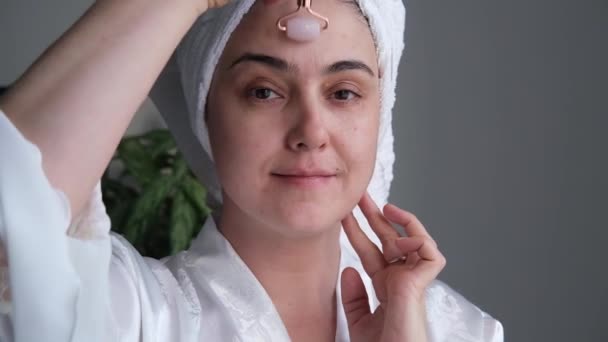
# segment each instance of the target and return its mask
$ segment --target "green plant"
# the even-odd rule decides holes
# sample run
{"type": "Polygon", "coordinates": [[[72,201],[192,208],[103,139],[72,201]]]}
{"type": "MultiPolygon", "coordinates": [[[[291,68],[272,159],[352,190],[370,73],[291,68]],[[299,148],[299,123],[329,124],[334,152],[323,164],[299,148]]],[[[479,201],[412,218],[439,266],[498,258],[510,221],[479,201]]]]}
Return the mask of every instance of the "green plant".
{"type": "Polygon", "coordinates": [[[170,132],[166,130],[154,130],[142,135],[123,138],[119,145],[111,163],[101,179],[103,199],[112,223],[112,230],[124,236],[129,240],[142,255],[158,258],[173,254],[187,248],[192,240],[198,233],[204,221],[211,211],[206,204],[206,190],[197,180],[178,151],[170,132]]]}

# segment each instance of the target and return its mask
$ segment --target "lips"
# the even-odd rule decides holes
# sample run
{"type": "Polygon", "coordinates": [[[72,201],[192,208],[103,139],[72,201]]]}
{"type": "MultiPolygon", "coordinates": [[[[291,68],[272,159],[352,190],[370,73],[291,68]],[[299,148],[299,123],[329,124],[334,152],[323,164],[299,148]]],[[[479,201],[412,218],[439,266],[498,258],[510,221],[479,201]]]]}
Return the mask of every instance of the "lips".
{"type": "Polygon", "coordinates": [[[285,182],[288,184],[303,187],[312,187],[325,185],[337,176],[337,172],[324,169],[291,169],[289,170],[282,170],[277,172],[273,172],[272,175],[285,182]]]}
{"type": "Polygon", "coordinates": [[[293,169],[291,170],[284,170],[276,172],[273,172],[273,175],[283,177],[300,177],[304,178],[309,177],[331,177],[336,176],[336,172],[323,169],[293,169]]]}

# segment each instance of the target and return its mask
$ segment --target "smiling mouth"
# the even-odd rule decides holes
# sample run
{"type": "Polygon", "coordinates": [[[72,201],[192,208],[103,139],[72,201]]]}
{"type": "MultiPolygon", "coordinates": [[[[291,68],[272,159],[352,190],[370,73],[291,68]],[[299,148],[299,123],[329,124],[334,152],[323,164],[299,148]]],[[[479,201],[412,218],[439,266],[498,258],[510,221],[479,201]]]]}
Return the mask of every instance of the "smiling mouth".
{"type": "Polygon", "coordinates": [[[303,187],[313,187],[320,186],[328,184],[331,180],[335,179],[336,175],[334,174],[281,174],[273,173],[272,175],[281,181],[287,184],[292,185],[303,187]]]}
{"type": "Polygon", "coordinates": [[[276,174],[272,174],[275,176],[285,178],[328,178],[335,177],[335,175],[290,175],[276,174]]]}

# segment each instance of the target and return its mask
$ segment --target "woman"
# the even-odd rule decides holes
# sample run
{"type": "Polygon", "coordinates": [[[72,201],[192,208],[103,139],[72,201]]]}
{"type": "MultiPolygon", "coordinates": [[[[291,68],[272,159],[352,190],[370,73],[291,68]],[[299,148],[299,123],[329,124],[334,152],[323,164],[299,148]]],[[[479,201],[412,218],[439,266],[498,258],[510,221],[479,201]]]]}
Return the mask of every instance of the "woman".
{"type": "MultiPolygon", "coordinates": [[[[374,203],[387,201],[382,184],[390,183],[390,171],[383,182],[376,176],[392,168],[390,122],[396,72],[402,44],[386,45],[390,38],[379,19],[402,18],[392,26],[402,36],[403,11],[401,2],[384,0],[354,2],[333,0],[315,2],[314,10],[329,18],[330,26],[312,41],[293,41],[276,28],[277,19],[297,9],[296,2],[286,1],[238,1],[198,17],[209,9],[224,6],[226,1],[99,0],[75,26],[40,58],[1,101],[0,155],[13,163],[0,166],[0,237],[6,248],[11,292],[5,291],[5,312],[0,336],[9,341],[147,341],[428,341],[502,341],[501,325],[435,279],[446,261],[420,222],[410,213],[388,204],[381,211],[374,203]],[[189,29],[176,55],[189,117],[163,111],[178,140],[188,136],[211,152],[221,189],[221,207],[216,218],[208,221],[189,250],[163,261],[144,259],[122,238],[108,235],[109,223],[99,196],[98,181],[135,110],[151,88],[169,57],[189,29]],[[409,237],[401,239],[390,223],[401,225],[409,237]],[[366,218],[356,219],[351,212],[357,204],[366,218]],[[180,133],[184,118],[192,127],[180,133]],[[348,240],[341,239],[342,226],[348,240]]],[[[182,149],[193,164],[204,157],[202,148],[199,155],[182,142],[182,149]]]]}

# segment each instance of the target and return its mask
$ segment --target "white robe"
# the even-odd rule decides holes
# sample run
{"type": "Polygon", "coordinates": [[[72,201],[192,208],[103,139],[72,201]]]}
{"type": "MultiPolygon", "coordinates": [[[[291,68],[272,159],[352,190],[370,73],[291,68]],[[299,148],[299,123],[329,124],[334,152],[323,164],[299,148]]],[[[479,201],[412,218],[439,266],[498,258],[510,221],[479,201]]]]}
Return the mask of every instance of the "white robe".
{"type": "MultiPolygon", "coordinates": [[[[286,329],[267,293],[225,238],[219,233],[212,218],[207,222],[189,249],[169,258],[158,260],[143,257],[123,238],[110,232],[110,222],[101,199],[100,186],[96,187],[86,208],[79,217],[72,219],[67,198],[51,186],[42,169],[40,152],[36,146],[27,141],[0,110],[0,242],[5,248],[0,247],[0,342],[116,341],[129,342],[260,341],[290,341],[286,329]]],[[[427,290],[427,318],[430,341],[503,341],[503,329],[501,324],[440,281],[434,281],[427,290]]],[[[348,332],[340,295],[340,286],[336,286],[338,313],[336,341],[349,341],[348,332]]],[[[364,276],[360,260],[341,241],[340,273],[346,266],[354,267],[364,276]]],[[[363,278],[368,292],[373,292],[368,276],[363,278]]],[[[377,303],[372,293],[370,306],[376,307],[377,303]]]]}

